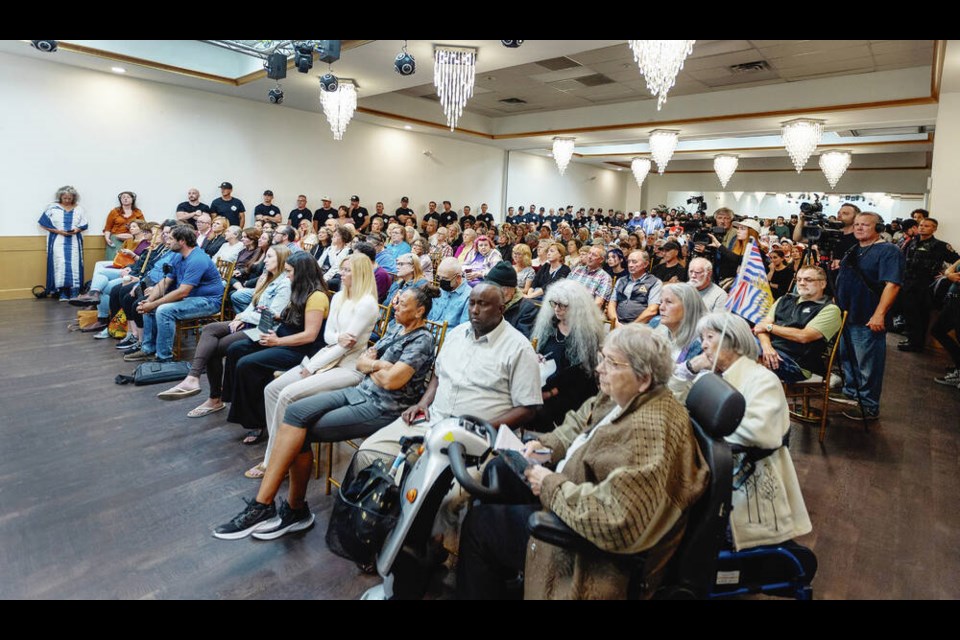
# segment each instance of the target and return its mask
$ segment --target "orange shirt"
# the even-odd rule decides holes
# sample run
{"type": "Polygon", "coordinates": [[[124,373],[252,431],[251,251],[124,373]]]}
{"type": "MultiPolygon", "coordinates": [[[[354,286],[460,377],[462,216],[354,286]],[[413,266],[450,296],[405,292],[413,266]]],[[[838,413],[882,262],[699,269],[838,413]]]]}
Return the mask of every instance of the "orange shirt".
{"type": "Polygon", "coordinates": [[[108,232],[112,234],[129,233],[128,223],[132,220],[145,220],[142,211],[137,208],[133,209],[133,214],[128,218],[124,218],[122,207],[116,207],[109,212],[103,231],[108,232]]]}

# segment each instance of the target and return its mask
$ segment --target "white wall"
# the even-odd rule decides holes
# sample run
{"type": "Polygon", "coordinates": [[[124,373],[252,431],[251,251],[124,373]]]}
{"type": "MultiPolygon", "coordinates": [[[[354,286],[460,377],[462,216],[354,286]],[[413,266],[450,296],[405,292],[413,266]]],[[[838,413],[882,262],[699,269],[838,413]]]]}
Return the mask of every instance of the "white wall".
{"type": "Polygon", "coordinates": [[[457,206],[488,201],[493,209],[501,199],[504,152],[492,147],[353,121],[340,142],[334,141],[323,113],[313,113],[0,53],[0,104],[1,182],[4,195],[0,207],[4,222],[0,236],[40,234],[35,221],[58,187],[69,183],[77,188],[94,232],[100,230],[121,189],[138,193],[138,205],[150,221],[171,217],[189,187],[196,185],[206,203],[219,196],[218,183],[230,180],[250,213],[266,187],[272,189],[284,214],[294,207],[297,194],[306,193],[310,208],[320,206],[320,195],[329,194],[336,204],[346,204],[354,192],[372,212],[375,201],[383,200],[388,210],[398,207],[401,195],[409,195],[413,209],[425,212],[427,200],[449,199],[457,206]]]}
{"type": "Polygon", "coordinates": [[[509,153],[509,166],[507,186],[507,206],[528,206],[532,203],[547,209],[573,204],[574,212],[582,206],[588,208],[602,205],[606,209],[624,210],[626,202],[627,176],[633,181],[632,174],[628,171],[621,172],[587,164],[571,161],[566,168],[565,175],[561,176],[553,158],[514,151],[509,153]]]}
{"type": "Polygon", "coordinates": [[[957,178],[960,174],[960,93],[943,93],[940,97],[936,135],[933,154],[933,168],[930,195],[930,214],[940,222],[936,236],[953,243],[955,248],[960,242],[960,212],[957,208],[958,188],[957,178]]]}

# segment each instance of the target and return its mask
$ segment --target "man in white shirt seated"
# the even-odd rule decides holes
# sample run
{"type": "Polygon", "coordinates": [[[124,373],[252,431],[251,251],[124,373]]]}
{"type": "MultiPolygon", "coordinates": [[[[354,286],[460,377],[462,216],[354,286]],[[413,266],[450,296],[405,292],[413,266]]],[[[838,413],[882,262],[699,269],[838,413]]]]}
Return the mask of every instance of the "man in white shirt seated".
{"type": "MultiPolygon", "coordinates": [[[[531,420],[542,400],[538,359],[528,339],[503,319],[504,303],[499,286],[481,282],[472,289],[469,302],[470,321],[448,330],[435,364],[435,371],[423,396],[418,403],[407,409],[400,418],[365,440],[361,448],[396,456],[401,450],[400,437],[424,435],[432,425],[450,416],[470,415],[485,419],[495,426],[502,424],[515,428],[531,420]]],[[[372,464],[373,457],[360,464],[372,464]]]]}
{"type": "Polygon", "coordinates": [[[698,257],[691,260],[688,267],[688,273],[689,283],[695,286],[708,312],[723,311],[728,297],[727,293],[712,280],[713,270],[713,264],[705,258],[698,257]]]}

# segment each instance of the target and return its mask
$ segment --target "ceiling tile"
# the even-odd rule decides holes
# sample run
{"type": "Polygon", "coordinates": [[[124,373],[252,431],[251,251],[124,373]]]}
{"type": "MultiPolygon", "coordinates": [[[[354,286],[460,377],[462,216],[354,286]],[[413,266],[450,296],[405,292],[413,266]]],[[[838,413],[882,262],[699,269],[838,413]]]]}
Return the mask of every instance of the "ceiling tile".
{"type": "Polygon", "coordinates": [[[694,45],[690,56],[690,60],[694,59],[752,49],[753,45],[748,40],[716,40],[704,41],[698,40],[694,45]]]}
{"type": "Polygon", "coordinates": [[[809,66],[817,66],[872,57],[869,49],[866,45],[827,51],[823,51],[769,59],[771,66],[777,69],[788,69],[809,66]]]}
{"type": "Polygon", "coordinates": [[[872,41],[870,44],[871,51],[875,54],[881,54],[916,51],[920,50],[932,52],[934,44],[933,40],[884,40],[882,41],[872,41]]]}
{"type": "Polygon", "coordinates": [[[926,52],[903,52],[880,54],[874,55],[874,60],[877,65],[885,65],[898,64],[902,68],[914,66],[924,66],[931,65],[933,61],[932,55],[932,51],[926,52]]]}
{"type": "Polygon", "coordinates": [[[690,60],[684,64],[684,70],[692,71],[720,67],[728,67],[749,62],[766,60],[764,56],[754,49],[690,60]]]}
{"type": "Polygon", "coordinates": [[[762,84],[768,84],[781,81],[780,76],[772,71],[759,72],[739,74],[731,74],[726,77],[720,77],[703,81],[704,84],[712,88],[722,87],[727,88],[755,86],[762,84]]]}
{"type": "Polygon", "coordinates": [[[852,47],[868,47],[868,41],[864,40],[808,40],[806,41],[794,41],[793,43],[776,45],[769,47],[757,47],[767,58],[782,58],[788,56],[802,55],[813,52],[821,52],[839,50],[852,47]]]}

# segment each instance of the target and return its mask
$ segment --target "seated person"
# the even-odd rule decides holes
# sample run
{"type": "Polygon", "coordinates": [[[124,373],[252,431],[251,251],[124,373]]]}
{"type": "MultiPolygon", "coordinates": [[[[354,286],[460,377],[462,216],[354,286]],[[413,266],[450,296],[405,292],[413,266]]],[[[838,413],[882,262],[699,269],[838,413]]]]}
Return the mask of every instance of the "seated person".
{"type": "MultiPolygon", "coordinates": [[[[483,418],[495,425],[506,424],[513,429],[532,420],[536,407],[542,404],[537,359],[528,339],[506,322],[503,317],[504,303],[499,287],[483,282],[470,291],[470,322],[448,330],[443,346],[436,359],[436,370],[421,398],[396,420],[364,441],[360,449],[392,455],[400,453],[400,437],[423,435],[435,423],[448,417],[467,414],[483,418]],[[424,420],[411,425],[422,412],[424,420]]],[[[365,462],[369,464],[379,455],[375,454],[365,462]]]]}
{"type": "Polygon", "coordinates": [[[386,304],[386,300],[389,290],[393,283],[393,276],[385,269],[376,263],[375,259],[376,255],[375,249],[370,243],[364,242],[356,242],[353,248],[354,253],[361,253],[369,258],[373,264],[373,271],[377,292],[377,302],[380,304],[386,304]]]}
{"type": "Polygon", "coordinates": [[[137,311],[143,315],[144,326],[142,346],[140,350],[123,356],[125,361],[139,361],[155,359],[159,362],[174,360],[172,350],[177,320],[209,316],[219,312],[225,287],[213,260],[196,246],[196,232],[187,225],[177,225],[172,229],[168,242],[168,249],[176,254],[169,264],[170,271],[137,306],[137,311]]]}
{"type": "Polygon", "coordinates": [[[262,462],[245,473],[250,478],[262,478],[276,441],[276,434],[288,406],[296,401],[322,392],[355,386],[361,382],[363,375],[356,367],[359,358],[367,348],[366,338],[372,331],[378,315],[376,286],[372,270],[372,262],[367,255],[355,251],[341,266],[342,287],[331,300],[329,317],[324,327],[324,339],[327,345],[313,356],[305,366],[298,364],[268,384],[264,391],[265,409],[267,419],[268,441],[266,454],[262,462]]]}
{"type": "Polygon", "coordinates": [[[433,263],[430,254],[430,246],[426,239],[421,237],[412,243],[412,254],[419,260],[423,277],[429,282],[434,281],[434,272],[433,263]]]}
{"type": "Polygon", "coordinates": [[[689,283],[695,286],[706,308],[707,312],[722,311],[727,300],[728,295],[723,289],[713,282],[713,265],[711,261],[701,257],[695,257],[689,261],[688,271],[689,283]]]}
{"type": "Polygon", "coordinates": [[[469,283],[473,286],[481,281],[493,267],[501,261],[502,257],[499,251],[493,247],[493,242],[488,236],[482,235],[477,237],[475,244],[475,250],[467,254],[463,262],[464,273],[467,278],[469,283]]]}
{"type": "Polygon", "coordinates": [[[705,357],[711,367],[744,396],[746,404],[745,413],[740,425],[726,440],[733,445],[744,448],[743,453],[735,450],[732,508],[730,521],[733,545],[737,550],[787,541],[810,532],[812,528],[789,451],[782,441],[790,428],[788,409],[782,384],[775,374],[758,362],[759,348],[747,322],[742,318],[728,312],[715,312],[704,316],[698,325],[705,357]],[[747,464],[748,455],[756,462],[747,464]]]}
{"type": "Polygon", "coordinates": [[[635,250],[630,253],[627,259],[627,275],[617,279],[614,295],[607,306],[607,316],[614,325],[633,323],[646,323],[658,314],[662,284],[660,280],[648,272],[649,264],[649,256],[645,250],[635,250]]]}
{"type": "Polygon", "coordinates": [[[547,249],[546,256],[547,261],[536,273],[530,289],[524,296],[530,299],[537,300],[541,299],[548,287],[555,282],[568,277],[572,269],[564,263],[566,252],[563,243],[555,242],[547,249]]]}
{"type": "Polygon", "coordinates": [[[200,376],[206,371],[210,385],[210,404],[223,406],[220,401],[223,373],[222,362],[228,347],[235,342],[251,340],[243,330],[258,326],[262,313],[269,313],[275,318],[279,318],[290,302],[291,286],[285,270],[286,260],[290,253],[284,245],[276,245],[269,249],[265,258],[266,268],[257,285],[251,304],[231,321],[215,322],[204,326],[197,344],[191,369],[185,379],[173,387],[158,394],[161,399],[174,400],[195,395],[200,392],[200,376]]]}
{"type": "Polygon", "coordinates": [[[114,259],[110,261],[100,261],[96,263],[88,293],[69,300],[71,305],[82,306],[98,304],[109,283],[120,278],[128,272],[124,273],[124,269],[136,263],[139,258],[150,246],[153,232],[152,223],[148,223],[142,220],[131,220],[127,224],[131,237],[123,242],[114,259]]]}
{"type": "Polygon", "coordinates": [[[498,285],[502,292],[505,306],[504,311],[504,319],[528,339],[530,338],[532,329],[539,310],[537,306],[532,300],[525,298],[522,292],[518,287],[517,273],[507,260],[498,263],[491,268],[482,282],[498,285]]]}
{"type": "Polygon", "coordinates": [[[581,257],[581,264],[572,271],[569,280],[581,283],[593,296],[598,308],[603,309],[611,299],[612,293],[612,278],[602,269],[607,252],[601,244],[590,245],[585,258],[581,257]]]}
{"type": "Polygon", "coordinates": [[[371,233],[366,236],[367,241],[375,248],[375,263],[390,273],[396,273],[397,269],[396,262],[396,256],[385,249],[385,236],[380,233],[371,233]]]}
{"type": "Polygon", "coordinates": [[[438,265],[437,269],[440,291],[440,297],[434,301],[428,320],[440,323],[446,321],[448,325],[448,330],[469,321],[469,309],[468,305],[471,289],[463,275],[460,263],[456,258],[449,256],[442,259],[438,265]]]}
{"type": "Polygon", "coordinates": [[[563,280],[554,284],[547,292],[533,327],[532,338],[536,340],[536,349],[540,360],[543,403],[529,429],[540,432],[549,432],[562,422],[567,412],[578,408],[598,391],[595,371],[605,332],[604,322],[588,292],[576,283],[563,280]],[[552,372],[544,379],[544,371],[552,372]]]}
{"type": "Polygon", "coordinates": [[[236,263],[240,253],[244,247],[241,238],[242,230],[239,226],[231,225],[225,230],[224,235],[225,241],[218,250],[212,257],[215,264],[218,260],[224,263],[236,263]]]}
{"type": "Polygon", "coordinates": [[[238,539],[251,534],[262,539],[272,539],[310,527],[314,519],[305,499],[313,461],[311,443],[338,441],[366,435],[398,417],[423,391],[434,360],[434,338],[424,324],[436,288],[427,286],[405,290],[397,306],[397,323],[377,344],[364,351],[356,362],[356,369],[366,375],[359,385],[320,393],[294,402],[287,408],[278,431],[272,453],[255,500],[247,502],[247,508],[230,521],[216,528],[213,535],[222,539],[238,539]],[[282,501],[278,511],[274,505],[274,499],[289,472],[288,501],[282,501]]]}
{"type": "Polygon", "coordinates": [[[323,278],[329,289],[335,291],[339,290],[340,285],[339,266],[349,256],[353,234],[348,227],[342,225],[337,227],[331,238],[331,243],[317,261],[323,273],[323,278]]]}
{"type": "Polygon", "coordinates": [[[525,599],[620,599],[625,598],[629,575],[626,567],[593,555],[556,547],[539,540],[530,545],[527,524],[529,515],[544,508],[554,513],[573,530],[604,551],[631,554],[647,551],[641,597],[649,598],[660,584],[666,565],[678,547],[685,531],[689,510],[706,488],[709,470],[699,450],[687,412],[665,386],[672,370],[668,344],[646,326],[631,324],[616,328],[606,339],[598,364],[600,394],[586,401],[578,411],[568,413],[563,424],[553,432],[525,445],[525,456],[533,462],[552,463],[557,471],[535,464],[524,471],[529,487],[518,479],[503,491],[514,504],[482,504],[470,510],[461,530],[456,594],[462,599],[503,598],[504,583],[523,569],[525,599]],[[546,447],[550,454],[535,453],[546,447]]]}
{"type": "Polygon", "coordinates": [[[671,359],[674,364],[674,372],[668,383],[668,387],[674,394],[678,401],[684,402],[695,377],[702,369],[709,368],[703,358],[695,360],[702,352],[702,348],[697,327],[699,321],[707,312],[694,287],[686,283],[671,283],[663,286],[661,295],[660,314],[648,323],[655,331],[666,337],[671,347],[671,359]]]}
{"type": "Polygon", "coordinates": [[[653,275],[660,279],[662,283],[675,282],[685,282],[687,279],[687,270],[683,263],[679,261],[681,249],[680,245],[674,240],[670,240],[662,245],[662,259],[652,271],[653,275]]]}
{"type": "Polygon", "coordinates": [[[791,383],[810,378],[814,373],[821,376],[826,374],[823,356],[829,342],[840,329],[841,313],[838,307],[824,294],[827,282],[825,272],[818,266],[800,267],[796,278],[798,294],[788,293],[776,300],[765,318],[753,328],[761,344],[763,363],[784,382],[791,383]]]}
{"type": "MultiPolygon", "coordinates": [[[[421,264],[417,256],[413,253],[401,254],[397,259],[397,275],[386,296],[386,304],[394,307],[398,304],[400,296],[407,289],[420,286],[428,282],[422,273],[421,264]]],[[[388,326],[394,324],[393,311],[391,308],[391,318],[388,326]]],[[[373,336],[377,340],[380,336],[373,336]]]]}

